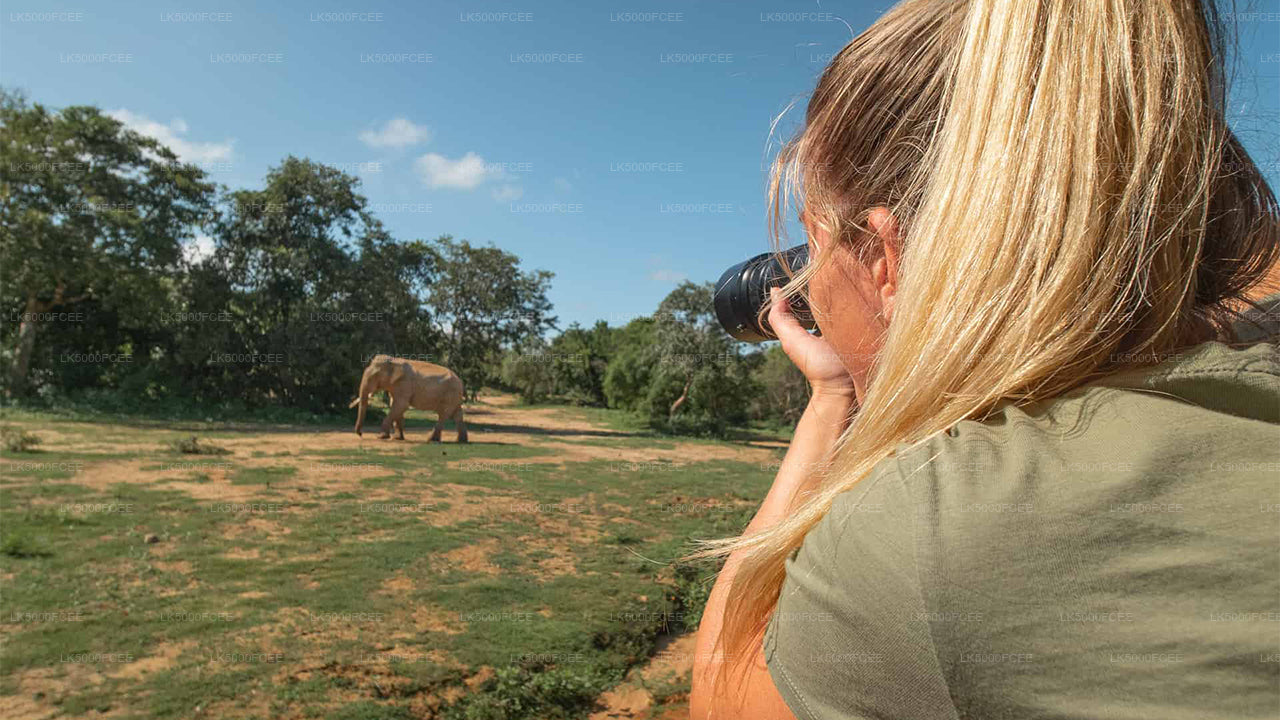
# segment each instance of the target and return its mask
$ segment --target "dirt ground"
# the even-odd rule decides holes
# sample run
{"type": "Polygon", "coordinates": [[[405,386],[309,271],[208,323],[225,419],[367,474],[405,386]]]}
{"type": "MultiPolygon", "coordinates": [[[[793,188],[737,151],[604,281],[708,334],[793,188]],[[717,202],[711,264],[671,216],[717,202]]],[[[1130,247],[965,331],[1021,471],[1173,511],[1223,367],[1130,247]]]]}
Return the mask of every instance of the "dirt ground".
{"type": "MultiPolygon", "coordinates": [[[[613,445],[608,441],[635,438],[634,434],[604,427],[566,415],[553,408],[521,409],[514,395],[485,395],[480,402],[465,407],[466,420],[494,429],[469,427],[470,442],[545,448],[548,454],[519,458],[519,463],[563,465],[567,462],[600,460],[621,463],[669,463],[678,467],[690,461],[733,460],[751,463],[776,463],[776,452],[786,444],[763,440],[737,445],[668,441],[661,447],[642,448],[613,445]]],[[[374,464],[366,468],[345,466],[339,474],[321,463],[298,464],[296,458],[279,455],[285,451],[296,454],[330,450],[363,450],[378,456],[408,455],[408,447],[428,442],[433,424],[428,413],[413,412],[406,421],[406,441],[378,439],[376,426],[367,429],[362,438],[350,431],[272,432],[215,441],[233,452],[238,467],[297,467],[299,485],[313,486],[319,481],[334,490],[359,488],[359,481],[385,473],[374,464]]],[[[90,471],[77,476],[75,482],[102,490],[120,483],[151,483],[173,473],[165,469],[146,469],[157,464],[148,460],[114,460],[92,464],[90,471]]],[[[240,502],[257,495],[254,486],[229,484],[216,455],[201,460],[201,469],[212,482],[168,482],[168,486],[188,493],[198,500],[217,502],[240,502]]],[[[50,450],[73,449],[82,452],[151,452],[156,444],[84,440],[83,430],[93,426],[86,423],[64,423],[68,431],[41,428],[42,448],[50,450]]],[[[464,467],[473,460],[450,461],[449,467],[464,467]]],[[[455,439],[448,431],[444,436],[445,447],[455,439]]],[[[366,499],[378,500],[376,494],[366,499]]]]}
{"type": "MultiPolygon", "coordinates": [[[[385,492],[360,482],[387,473],[374,461],[367,468],[344,466],[339,473],[322,462],[300,462],[299,455],[328,451],[366,451],[373,458],[410,454],[411,449],[429,441],[434,419],[424,413],[412,413],[406,421],[406,441],[378,439],[376,425],[357,438],[351,430],[307,430],[244,427],[244,435],[217,438],[211,442],[232,451],[234,462],[222,467],[218,455],[193,458],[204,478],[175,479],[173,470],[147,459],[114,459],[91,462],[75,476],[74,483],[105,491],[119,484],[161,485],[206,502],[247,502],[259,495],[259,487],[229,481],[234,468],[294,468],[293,473],[271,483],[274,490],[288,494],[312,492],[318,486],[326,492],[358,492],[367,503],[381,500],[385,492]]],[[[654,447],[636,447],[636,434],[605,427],[553,408],[531,409],[518,407],[514,395],[490,395],[465,408],[472,443],[514,445],[546,451],[518,459],[519,463],[560,465],[582,461],[684,465],[690,461],[727,460],[776,465],[780,443],[764,441],[735,444],[692,442],[665,438],[654,447]]],[[[654,720],[685,715],[687,710],[653,712],[654,697],[649,688],[688,677],[693,663],[693,635],[665,638],[656,654],[645,666],[632,670],[626,681],[600,698],[603,709],[591,715],[591,720],[628,718],[654,720]]],[[[120,454],[154,454],[157,442],[138,442],[134,431],[116,440],[92,423],[60,422],[53,427],[36,427],[44,450],[120,454]]],[[[3,697],[2,717],[33,720],[53,717],[53,708],[31,699],[38,693],[57,698],[68,684],[97,684],[105,679],[74,672],[58,676],[36,670],[20,678],[21,695],[3,697]]],[[[477,496],[473,487],[444,483],[431,485],[424,502],[447,502],[448,511],[423,518],[433,524],[451,524],[492,511],[501,489],[477,496]]],[[[432,561],[494,576],[499,571],[488,559],[499,548],[496,540],[447,552],[432,561]]],[[[111,671],[111,676],[123,678],[165,670],[184,648],[177,645],[111,671]]],[[[570,552],[558,552],[554,543],[545,543],[549,556],[539,563],[538,572],[547,576],[576,572],[570,552]]],[[[440,608],[418,608],[413,617],[414,626],[453,633],[440,618],[448,614],[440,608]]],[[[270,536],[289,533],[288,528],[269,519],[254,518],[236,530],[270,536]]],[[[551,532],[580,546],[598,539],[591,527],[551,532]]],[[[397,576],[381,587],[381,593],[398,594],[413,589],[413,579],[397,576]]],[[[164,565],[164,545],[152,549],[160,568],[183,573],[181,562],[164,565]]],[[[465,464],[478,462],[473,458],[447,462],[449,468],[466,469],[465,464]]],[[[237,556],[234,547],[228,557],[256,559],[258,549],[237,556]]],[[[445,432],[443,449],[454,441],[453,432],[445,432]]],[[[493,459],[492,468],[501,475],[503,460],[493,459]]],[[[0,459],[0,471],[13,460],[0,459]]],[[[539,539],[523,538],[530,545],[539,539]]]]}

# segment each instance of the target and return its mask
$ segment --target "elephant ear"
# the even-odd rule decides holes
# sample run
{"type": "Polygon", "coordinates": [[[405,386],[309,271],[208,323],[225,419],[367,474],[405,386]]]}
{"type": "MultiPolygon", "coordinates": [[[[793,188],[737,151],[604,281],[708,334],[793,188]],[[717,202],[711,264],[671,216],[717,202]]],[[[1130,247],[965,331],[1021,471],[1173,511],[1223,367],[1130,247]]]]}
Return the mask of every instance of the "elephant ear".
{"type": "Polygon", "coordinates": [[[394,362],[392,368],[389,382],[393,387],[408,379],[409,372],[408,363],[404,362],[394,362]]]}

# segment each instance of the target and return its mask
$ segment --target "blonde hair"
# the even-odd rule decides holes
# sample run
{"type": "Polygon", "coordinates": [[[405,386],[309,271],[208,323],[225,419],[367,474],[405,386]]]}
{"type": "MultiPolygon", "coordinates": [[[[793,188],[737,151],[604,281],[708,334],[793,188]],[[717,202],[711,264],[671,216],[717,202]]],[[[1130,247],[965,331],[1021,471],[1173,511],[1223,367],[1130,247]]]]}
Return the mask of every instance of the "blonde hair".
{"type": "MultiPolygon", "coordinates": [[[[740,661],[717,675],[717,692],[751,663],[776,603],[785,575],[784,561],[842,494],[886,458],[966,419],[981,420],[1001,402],[1027,403],[1054,397],[1119,368],[1124,357],[1158,356],[1223,333],[1235,305],[1275,262],[1280,221],[1274,194],[1226,123],[1223,33],[1214,7],[1197,1],[1109,0],[904,0],[846,46],[825,70],[810,101],[803,130],[779,151],[770,187],[772,232],[779,240],[792,201],[840,243],[864,248],[866,213],[876,205],[889,208],[899,223],[902,244],[895,312],[862,403],[836,448],[829,470],[783,521],[760,532],[708,543],[697,557],[743,553],[729,593],[716,655],[740,661]]],[[[794,296],[832,253],[828,246],[784,290],[794,296]]]]}

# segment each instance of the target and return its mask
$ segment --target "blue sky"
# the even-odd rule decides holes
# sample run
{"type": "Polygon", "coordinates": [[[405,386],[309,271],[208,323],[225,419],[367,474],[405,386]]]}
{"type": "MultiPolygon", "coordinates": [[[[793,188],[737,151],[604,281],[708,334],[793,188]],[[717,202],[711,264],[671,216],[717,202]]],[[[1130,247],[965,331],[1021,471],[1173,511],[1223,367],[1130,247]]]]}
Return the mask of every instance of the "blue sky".
{"type": "MultiPolygon", "coordinates": [[[[290,153],[338,166],[359,177],[376,212],[399,239],[432,238],[445,233],[515,251],[528,267],[556,272],[551,296],[562,325],[605,319],[616,325],[648,312],[682,279],[714,280],[725,266],[766,248],[764,192],[771,120],[794,101],[798,106],[779,127],[792,129],[818,74],[836,51],[892,4],[887,2],[334,2],[258,3],[208,1],[199,3],[139,2],[104,7],[97,3],[6,2],[0,10],[0,83],[46,105],[93,104],[168,142],[185,159],[203,164],[215,181],[233,187],[259,187],[266,170],[290,153]]],[[[1233,124],[1274,182],[1279,178],[1275,120],[1280,112],[1280,14],[1240,19],[1239,80],[1232,99],[1233,124]]],[[[1280,7],[1272,1],[1253,8],[1276,13],[1280,7]]]]}

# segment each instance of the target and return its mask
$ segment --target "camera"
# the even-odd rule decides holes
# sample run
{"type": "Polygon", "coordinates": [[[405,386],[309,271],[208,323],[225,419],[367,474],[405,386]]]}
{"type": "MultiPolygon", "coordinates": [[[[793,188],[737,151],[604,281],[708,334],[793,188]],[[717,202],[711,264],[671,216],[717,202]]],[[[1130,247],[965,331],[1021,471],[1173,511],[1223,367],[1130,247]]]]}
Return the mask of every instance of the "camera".
{"type": "MultiPolygon", "coordinates": [[[[716,284],[714,296],[714,307],[718,321],[731,336],[743,342],[757,343],[777,339],[765,318],[758,317],[760,309],[769,302],[769,290],[773,287],[783,287],[791,277],[782,263],[786,262],[792,273],[799,271],[809,262],[809,249],[806,243],[778,253],[762,253],[727,269],[716,284]]],[[[791,311],[804,329],[811,330],[817,328],[810,309],[802,297],[790,298],[791,311]]]]}

